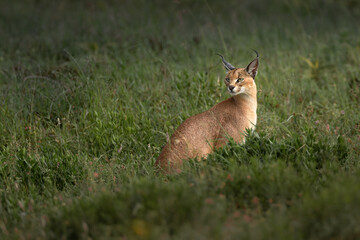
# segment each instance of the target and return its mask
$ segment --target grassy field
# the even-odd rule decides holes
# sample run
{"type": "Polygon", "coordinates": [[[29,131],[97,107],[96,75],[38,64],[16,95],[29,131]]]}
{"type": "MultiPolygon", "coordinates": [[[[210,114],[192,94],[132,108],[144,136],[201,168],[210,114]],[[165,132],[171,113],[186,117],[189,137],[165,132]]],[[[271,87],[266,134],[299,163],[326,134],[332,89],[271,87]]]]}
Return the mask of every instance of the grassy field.
{"type": "Polygon", "coordinates": [[[193,1],[187,0],[165,1],[65,1],[25,0],[0,3],[0,239],[360,239],[360,3],[354,0],[336,1],[332,0],[234,1],[193,1]],[[206,110],[228,97],[223,81],[225,73],[217,53],[221,52],[234,66],[245,67],[254,57],[251,47],[260,52],[260,66],[256,80],[258,89],[258,125],[255,133],[249,135],[244,146],[232,143],[214,153],[205,161],[187,161],[181,174],[170,176],[155,173],[154,163],[166,141],[180,123],[190,116],[206,110]]]}

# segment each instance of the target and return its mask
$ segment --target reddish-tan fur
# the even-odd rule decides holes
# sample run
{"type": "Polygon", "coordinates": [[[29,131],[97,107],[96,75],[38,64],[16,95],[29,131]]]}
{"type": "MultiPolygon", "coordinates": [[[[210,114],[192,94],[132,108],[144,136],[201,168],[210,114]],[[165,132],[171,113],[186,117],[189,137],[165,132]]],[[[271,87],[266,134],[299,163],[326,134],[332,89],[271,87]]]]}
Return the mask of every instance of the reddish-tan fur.
{"type": "MultiPolygon", "coordinates": [[[[248,68],[236,68],[229,71],[225,78],[225,83],[232,95],[232,97],[219,103],[210,109],[202,113],[192,116],[183,122],[176,130],[169,141],[163,149],[156,162],[156,165],[166,172],[172,172],[181,167],[182,161],[191,158],[195,158],[199,159],[204,158],[218,148],[223,146],[227,143],[229,138],[233,138],[236,143],[243,143],[245,139],[244,135],[245,129],[254,129],[257,119],[256,108],[257,110],[257,91],[254,79],[256,72],[249,72],[248,68]],[[233,92],[230,91],[229,86],[233,86],[233,92]]],[[[259,62],[256,62],[256,71],[259,62]]]]}

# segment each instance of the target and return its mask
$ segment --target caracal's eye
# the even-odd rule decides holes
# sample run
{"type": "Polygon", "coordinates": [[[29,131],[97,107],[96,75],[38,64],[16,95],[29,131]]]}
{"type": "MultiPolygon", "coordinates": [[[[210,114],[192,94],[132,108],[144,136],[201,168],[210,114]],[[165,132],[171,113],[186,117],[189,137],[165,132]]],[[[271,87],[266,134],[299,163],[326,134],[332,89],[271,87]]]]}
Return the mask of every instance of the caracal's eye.
{"type": "Polygon", "coordinates": [[[225,78],[226,83],[227,82],[230,82],[230,79],[229,78],[225,78]]]}
{"type": "Polygon", "coordinates": [[[244,81],[244,78],[238,78],[236,82],[236,83],[240,83],[240,82],[244,81]]]}

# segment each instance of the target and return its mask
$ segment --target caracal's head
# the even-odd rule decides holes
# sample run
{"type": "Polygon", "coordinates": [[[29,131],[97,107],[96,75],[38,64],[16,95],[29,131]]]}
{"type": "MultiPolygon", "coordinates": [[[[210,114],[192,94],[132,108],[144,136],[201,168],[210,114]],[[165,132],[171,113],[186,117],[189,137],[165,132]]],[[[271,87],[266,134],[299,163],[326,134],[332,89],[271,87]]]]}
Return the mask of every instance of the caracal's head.
{"type": "Polygon", "coordinates": [[[254,60],[250,62],[246,68],[236,68],[232,65],[226,61],[222,55],[218,54],[222,59],[223,64],[227,71],[228,71],[226,75],[224,80],[227,87],[227,89],[232,96],[240,94],[249,94],[254,88],[256,89],[255,81],[254,80],[256,76],[259,63],[258,57],[258,53],[254,50],[257,56],[254,60]]]}

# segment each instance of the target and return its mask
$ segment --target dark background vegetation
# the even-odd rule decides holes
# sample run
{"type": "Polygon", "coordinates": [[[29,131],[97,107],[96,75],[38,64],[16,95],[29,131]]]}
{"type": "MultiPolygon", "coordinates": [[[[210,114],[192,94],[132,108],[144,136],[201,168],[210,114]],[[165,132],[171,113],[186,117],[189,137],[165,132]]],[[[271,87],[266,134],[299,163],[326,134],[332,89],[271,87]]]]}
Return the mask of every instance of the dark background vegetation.
{"type": "Polygon", "coordinates": [[[0,239],[7,239],[300,239],[360,239],[360,167],[359,163],[360,147],[360,2],[353,0],[212,1],[208,0],[142,1],[66,1],[0,1],[0,239]],[[216,53],[221,52],[235,66],[244,67],[254,56],[251,47],[260,53],[259,73],[256,80],[258,89],[258,123],[256,133],[250,134],[244,146],[232,143],[214,153],[205,162],[187,161],[181,174],[171,176],[155,174],[154,163],[169,135],[187,117],[203,111],[229,97],[222,82],[225,72],[216,53]]]}

